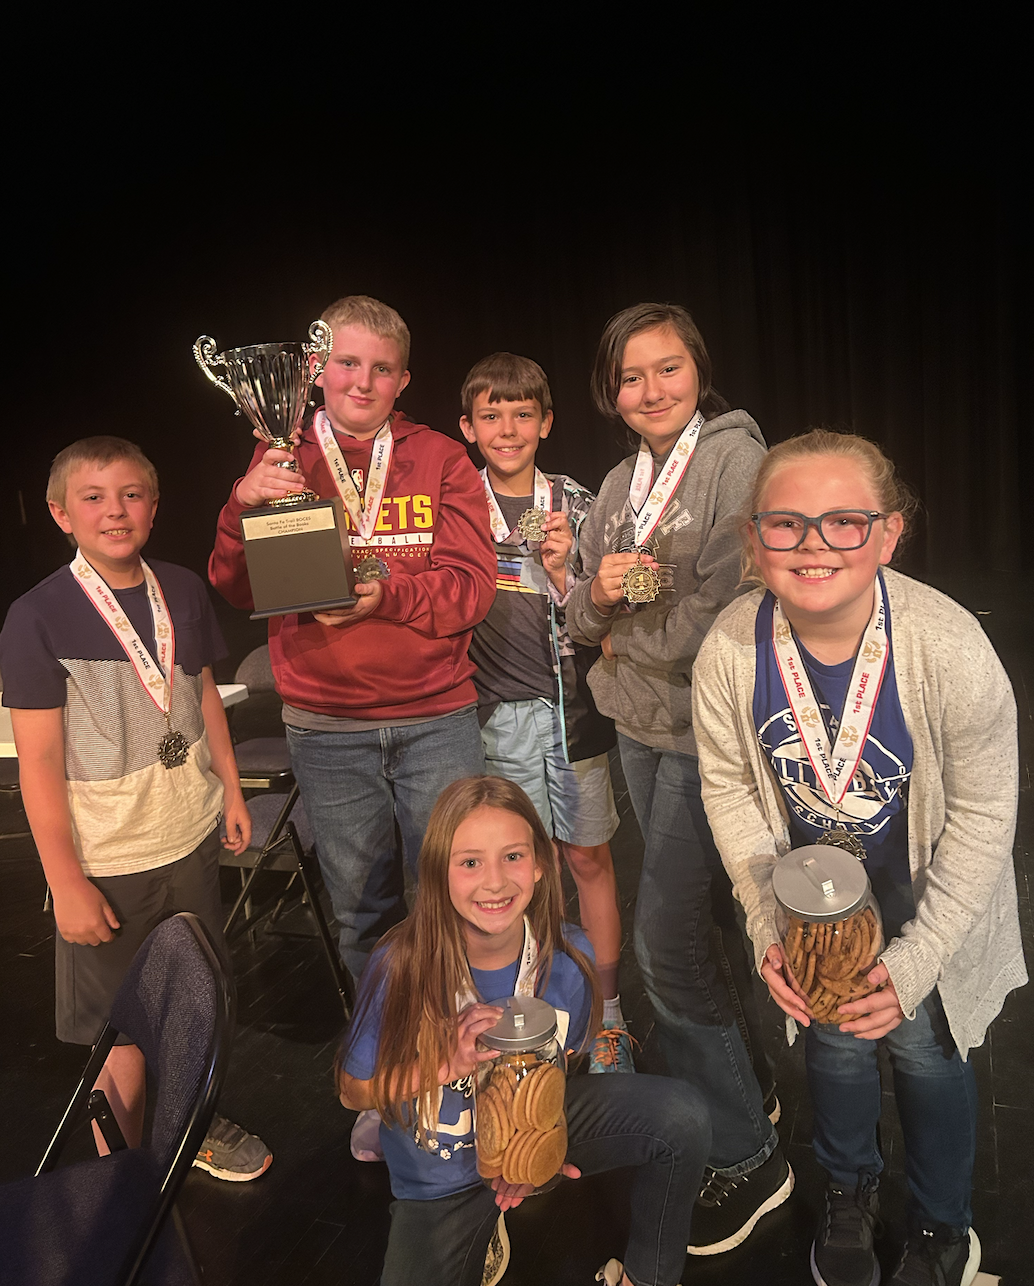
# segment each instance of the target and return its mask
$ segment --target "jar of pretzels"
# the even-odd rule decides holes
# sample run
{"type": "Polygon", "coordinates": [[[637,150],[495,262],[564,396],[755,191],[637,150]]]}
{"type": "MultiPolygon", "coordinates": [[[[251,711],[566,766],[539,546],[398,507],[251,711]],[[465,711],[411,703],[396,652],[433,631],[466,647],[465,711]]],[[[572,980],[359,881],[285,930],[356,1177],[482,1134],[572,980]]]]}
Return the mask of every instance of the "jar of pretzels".
{"type": "Polygon", "coordinates": [[[507,1183],[530,1186],[537,1192],[545,1192],[556,1184],[567,1150],[567,1130],[564,1109],[566,1085],[566,1060],[562,1044],[556,1040],[557,1020],[555,1008],[538,998],[514,996],[488,1002],[505,1010],[501,1019],[478,1038],[484,1047],[498,1051],[498,1056],[479,1064],[475,1080],[477,1170],[487,1185],[500,1176],[507,1183]]]}
{"type": "Polygon", "coordinates": [[[864,997],[875,989],[866,980],[883,946],[881,915],[862,862],[850,852],[827,845],[810,845],[790,851],[774,866],[773,888],[778,904],[777,916],[787,967],[804,993],[815,1020],[821,1023],[843,1023],[856,1015],[841,1014],[839,1004],[864,997]]]}

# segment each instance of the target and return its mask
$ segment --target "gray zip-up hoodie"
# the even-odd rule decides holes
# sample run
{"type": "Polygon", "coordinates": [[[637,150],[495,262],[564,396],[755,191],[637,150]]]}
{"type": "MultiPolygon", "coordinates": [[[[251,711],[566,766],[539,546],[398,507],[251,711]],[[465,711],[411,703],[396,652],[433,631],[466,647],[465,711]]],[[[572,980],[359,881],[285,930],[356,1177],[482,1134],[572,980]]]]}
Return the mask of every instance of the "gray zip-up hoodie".
{"type": "Polygon", "coordinates": [[[604,554],[617,552],[620,535],[634,517],[627,495],[636,456],[624,460],[609,473],[579,535],[584,573],[567,604],[566,621],[571,636],[578,642],[597,644],[609,631],[616,659],[601,658],[590,671],[589,682],[599,710],[614,719],[619,732],[654,748],[696,754],[692,722],[691,672],[698,650],[717,615],[739,593],[741,540],[737,529],[765,450],[764,438],[754,420],[743,410],[733,410],[704,423],[691,461],[653,534],[658,562],[674,565],[674,589],[632,612],[620,607],[609,613],[599,611],[590,599],[590,584],[604,554]]]}

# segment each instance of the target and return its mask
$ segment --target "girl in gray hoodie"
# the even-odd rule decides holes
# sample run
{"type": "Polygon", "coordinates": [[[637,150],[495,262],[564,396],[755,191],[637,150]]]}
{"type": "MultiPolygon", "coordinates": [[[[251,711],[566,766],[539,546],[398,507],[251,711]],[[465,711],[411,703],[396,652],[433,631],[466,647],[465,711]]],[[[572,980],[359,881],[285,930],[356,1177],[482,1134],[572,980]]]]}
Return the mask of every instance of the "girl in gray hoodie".
{"type": "Polygon", "coordinates": [[[573,639],[604,648],[588,679],[598,707],[616,721],[622,767],[645,843],[634,930],[635,951],[670,1071],[703,1091],[712,1117],[713,1145],[694,1215],[690,1254],[716,1254],[742,1242],[762,1215],[787,1199],[794,1182],[767,1112],[775,1113],[774,1092],[767,1103],[752,1066],[751,1051],[771,1090],[745,967],[739,988],[728,986],[726,964],[743,961],[744,951],[731,909],[728,883],[703,812],[692,722],[692,668],[699,648],[716,616],[737,594],[740,549],[737,522],[766,449],[759,428],[745,411],[732,411],[712,386],[707,348],[687,311],[676,305],[640,304],[615,315],[604,330],[593,375],[593,396],[603,413],[623,418],[639,450],[609,473],[581,530],[584,573],[567,606],[567,624],[573,639]],[[722,959],[717,958],[712,905],[726,930],[722,959]]]}

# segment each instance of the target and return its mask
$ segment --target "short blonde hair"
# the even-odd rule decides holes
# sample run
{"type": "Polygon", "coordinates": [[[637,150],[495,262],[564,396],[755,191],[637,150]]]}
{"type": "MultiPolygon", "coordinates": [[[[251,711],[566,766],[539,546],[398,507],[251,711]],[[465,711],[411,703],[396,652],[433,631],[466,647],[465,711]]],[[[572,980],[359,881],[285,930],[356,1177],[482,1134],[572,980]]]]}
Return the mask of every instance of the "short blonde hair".
{"type": "Polygon", "coordinates": [[[764,587],[765,583],[756,564],[750,538],[753,514],[760,511],[766,488],[777,471],[809,458],[825,456],[852,459],[862,468],[873,488],[881,513],[900,513],[904,526],[896,549],[900,550],[919,505],[917,496],[899,477],[894,464],[876,443],[858,435],[816,428],[775,445],[767,452],[756,475],[747,510],[740,527],[743,549],[741,557],[741,583],[764,587]]]}
{"type": "Polygon", "coordinates": [[[78,440],[62,450],[53,460],[48,481],[46,496],[47,502],[65,508],[68,479],[73,472],[84,465],[94,465],[104,468],[118,461],[128,461],[138,466],[154,500],[160,496],[156,468],[137,445],[119,437],[101,435],[78,440]]]}
{"type": "Polygon", "coordinates": [[[351,325],[359,325],[382,338],[393,340],[399,347],[403,371],[407,370],[410,353],[410,333],[406,324],[395,309],[371,297],[363,295],[342,297],[327,307],[320,316],[335,330],[351,325]]]}

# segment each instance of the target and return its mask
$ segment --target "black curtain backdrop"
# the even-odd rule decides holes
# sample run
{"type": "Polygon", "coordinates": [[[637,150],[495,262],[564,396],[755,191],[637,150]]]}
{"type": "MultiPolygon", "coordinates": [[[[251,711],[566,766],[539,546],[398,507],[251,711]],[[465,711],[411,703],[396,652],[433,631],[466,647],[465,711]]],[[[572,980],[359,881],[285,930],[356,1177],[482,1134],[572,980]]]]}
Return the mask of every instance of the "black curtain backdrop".
{"type": "Polygon", "coordinates": [[[540,167],[478,166],[423,146],[371,167],[347,165],[306,187],[303,165],[278,173],[259,154],[244,175],[170,154],[130,164],[117,148],[85,153],[66,168],[63,196],[22,211],[9,369],[1,609],[70,556],[43,503],[50,459],[74,438],[106,431],[138,441],[158,466],[162,495],[150,552],[204,572],[218,510],[252,453],[249,426],[194,365],[190,344],[203,332],[224,346],[300,337],[327,303],[345,293],[369,293],[396,306],[413,331],[412,380],[400,403],[411,417],[457,437],[458,390],[468,366],[494,349],[534,356],[546,369],[555,395],[556,424],[539,460],[594,487],[626,452],[621,427],[601,421],[590,405],[586,385],[599,333],[610,314],[641,299],[674,300],[689,306],[709,345],[720,391],[755,416],[771,444],[818,423],[853,429],[882,443],[926,506],[904,563],[917,574],[1014,572],[1030,566],[1031,378],[1023,159],[1000,142],[981,151],[970,136],[964,171],[950,142],[885,126],[878,140],[845,144],[832,128],[820,138],[758,139],[703,171],[688,162],[622,168],[620,139],[590,146],[573,132],[540,167]]]}

